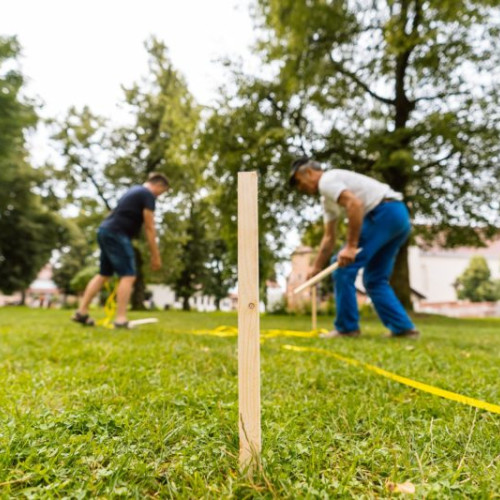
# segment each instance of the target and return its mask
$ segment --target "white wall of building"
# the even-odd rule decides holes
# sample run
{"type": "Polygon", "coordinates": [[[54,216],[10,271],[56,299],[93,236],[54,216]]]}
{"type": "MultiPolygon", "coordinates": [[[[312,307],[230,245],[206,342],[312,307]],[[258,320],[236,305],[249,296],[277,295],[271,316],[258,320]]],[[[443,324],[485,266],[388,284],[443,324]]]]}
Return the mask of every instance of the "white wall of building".
{"type": "Polygon", "coordinates": [[[175,294],[173,290],[168,286],[162,285],[152,284],[154,285],[147,285],[147,290],[152,293],[152,299],[156,308],[163,309],[167,306],[171,308],[174,307],[175,301],[175,294]]]}
{"type": "MultiPolygon", "coordinates": [[[[409,261],[410,281],[412,288],[425,295],[427,302],[448,302],[457,300],[456,291],[453,285],[457,279],[465,270],[469,266],[470,260],[474,255],[474,253],[449,250],[425,251],[417,247],[409,247],[409,261]]],[[[492,279],[500,279],[500,255],[483,255],[487,262],[492,275],[492,279]]],[[[477,249],[477,255],[482,255],[481,249],[477,249]]]]}

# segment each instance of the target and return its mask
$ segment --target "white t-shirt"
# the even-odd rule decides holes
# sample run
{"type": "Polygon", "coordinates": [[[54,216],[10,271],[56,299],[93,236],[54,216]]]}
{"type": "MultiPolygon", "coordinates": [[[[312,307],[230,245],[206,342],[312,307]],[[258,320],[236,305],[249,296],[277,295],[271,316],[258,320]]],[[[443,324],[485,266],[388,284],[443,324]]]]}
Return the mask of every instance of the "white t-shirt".
{"type": "Polygon", "coordinates": [[[385,198],[389,198],[399,200],[403,199],[402,194],[395,191],[387,184],[378,181],[367,176],[346,170],[338,169],[334,169],[324,172],[320,179],[318,187],[324,212],[324,223],[336,220],[340,217],[342,208],[338,203],[338,199],[340,195],[344,190],[348,190],[361,200],[363,204],[365,214],[372,210],[385,198]]]}

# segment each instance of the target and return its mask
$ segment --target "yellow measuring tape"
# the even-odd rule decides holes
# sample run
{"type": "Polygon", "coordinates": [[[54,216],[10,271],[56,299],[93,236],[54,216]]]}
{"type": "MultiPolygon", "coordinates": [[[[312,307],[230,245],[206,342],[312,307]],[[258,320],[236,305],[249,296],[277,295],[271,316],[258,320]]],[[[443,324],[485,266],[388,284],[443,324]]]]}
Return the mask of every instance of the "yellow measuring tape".
{"type": "MultiPolygon", "coordinates": [[[[261,340],[278,337],[289,337],[312,338],[316,338],[321,333],[328,332],[324,329],[315,330],[308,332],[302,331],[286,330],[270,329],[268,330],[261,330],[260,335],[261,340]]],[[[190,331],[191,334],[200,335],[208,335],[220,337],[235,337],[238,335],[238,331],[237,327],[227,326],[220,326],[211,330],[207,329],[190,331]]]]}
{"type": "Polygon", "coordinates": [[[116,300],[115,300],[117,292],[118,285],[116,285],[112,291],[110,285],[106,282],[106,289],[110,292],[104,306],[105,316],[103,319],[97,321],[96,324],[103,327],[112,329],[114,326],[112,322],[115,315],[116,309],[116,300]]]}
{"type": "Polygon", "coordinates": [[[345,357],[325,349],[310,347],[305,347],[290,345],[284,345],[283,348],[289,350],[299,352],[312,352],[335,358],[348,364],[364,368],[379,375],[416,389],[457,402],[488,411],[493,413],[500,414],[500,406],[465,396],[445,390],[404,377],[398,375],[380,368],[376,366],[350,358],[345,357]]]}
{"type": "MultiPolygon", "coordinates": [[[[398,375],[367,363],[343,356],[329,350],[312,347],[306,347],[290,345],[284,345],[283,348],[291,351],[302,352],[312,352],[335,358],[353,366],[360,367],[397,382],[424,392],[450,400],[488,411],[493,413],[500,414],[500,406],[448,391],[404,377],[398,375]]],[[[270,329],[261,331],[260,335],[262,343],[267,339],[277,337],[292,337],[315,338],[319,335],[317,334],[328,331],[323,329],[308,332],[302,331],[270,329]]],[[[221,326],[211,330],[196,330],[191,332],[192,334],[203,335],[209,335],[221,337],[236,337],[238,333],[237,327],[221,326]]]]}

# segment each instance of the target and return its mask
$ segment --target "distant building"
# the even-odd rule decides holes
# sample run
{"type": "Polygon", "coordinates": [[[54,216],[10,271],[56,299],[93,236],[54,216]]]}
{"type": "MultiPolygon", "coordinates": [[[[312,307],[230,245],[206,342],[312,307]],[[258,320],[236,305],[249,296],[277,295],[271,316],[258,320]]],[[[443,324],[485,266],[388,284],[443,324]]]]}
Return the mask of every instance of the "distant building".
{"type": "Polygon", "coordinates": [[[428,302],[448,302],[457,300],[455,284],[458,278],[468,266],[472,257],[477,256],[484,257],[491,271],[492,279],[500,279],[500,238],[490,242],[487,247],[482,248],[468,247],[461,247],[450,249],[445,249],[437,247],[425,248],[415,246],[409,247],[409,263],[410,281],[412,285],[426,296],[428,302]]]}
{"type": "MultiPolygon", "coordinates": [[[[473,317],[500,316],[500,307],[498,303],[471,303],[467,301],[458,301],[455,285],[457,279],[465,270],[468,266],[472,257],[481,256],[485,258],[491,271],[492,279],[500,279],[500,238],[496,238],[483,248],[467,247],[462,247],[451,249],[443,249],[439,247],[426,248],[415,246],[409,247],[409,267],[412,302],[416,311],[459,317],[473,317]]],[[[315,252],[312,248],[305,246],[300,246],[292,253],[291,260],[292,269],[287,281],[286,293],[288,308],[292,310],[298,309],[306,302],[311,300],[311,290],[304,290],[300,295],[294,295],[293,290],[305,281],[315,257],[315,252]]],[[[362,270],[356,281],[358,304],[370,303],[362,283],[362,270]]]]}
{"type": "Polygon", "coordinates": [[[500,303],[483,302],[479,303],[458,300],[455,283],[469,265],[471,258],[477,256],[484,257],[491,272],[492,279],[500,279],[500,237],[490,241],[486,247],[479,248],[473,247],[461,247],[450,249],[445,249],[437,247],[421,248],[414,246],[409,248],[409,267],[411,283],[426,295],[426,300],[419,301],[415,309],[420,312],[439,314],[455,317],[500,317],[500,303]]]}
{"type": "Polygon", "coordinates": [[[311,302],[311,290],[310,288],[297,295],[293,293],[294,289],[306,281],[307,276],[312,267],[315,256],[315,252],[310,246],[300,246],[291,254],[291,272],[287,279],[286,294],[287,308],[292,311],[298,309],[306,302],[311,302]]]}
{"type": "MultiPolygon", "coordinates": [[[[25,291],[25,305],[32,307],[48,307],[53,304],[55,300],[59,298],[60,292],[57,286],[52,279],[52,265],[48,264],[41,269],[36,278],[25,291]]],[[[10,296],[0,295],[0,306],[15,304],[20,304],[22,301],[22,295],[19,291],[10,296]]]]}

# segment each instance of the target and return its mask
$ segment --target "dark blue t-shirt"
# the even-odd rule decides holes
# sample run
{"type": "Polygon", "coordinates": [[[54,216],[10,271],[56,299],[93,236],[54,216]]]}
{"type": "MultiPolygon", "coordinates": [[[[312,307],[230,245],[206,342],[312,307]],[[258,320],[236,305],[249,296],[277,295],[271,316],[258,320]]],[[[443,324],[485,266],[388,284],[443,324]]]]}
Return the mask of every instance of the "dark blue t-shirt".
{"type": "Polygon", "coordinates": [[[101,223],[100,227],[110,231],[125,234],[130,238],[134,238],[138,236],[143,222],[143,209],[155,210],[155,198],[150,190],[142,186],[134,186],[126,192],[118,202],[116,207],[105,220],[101,223]]]}

